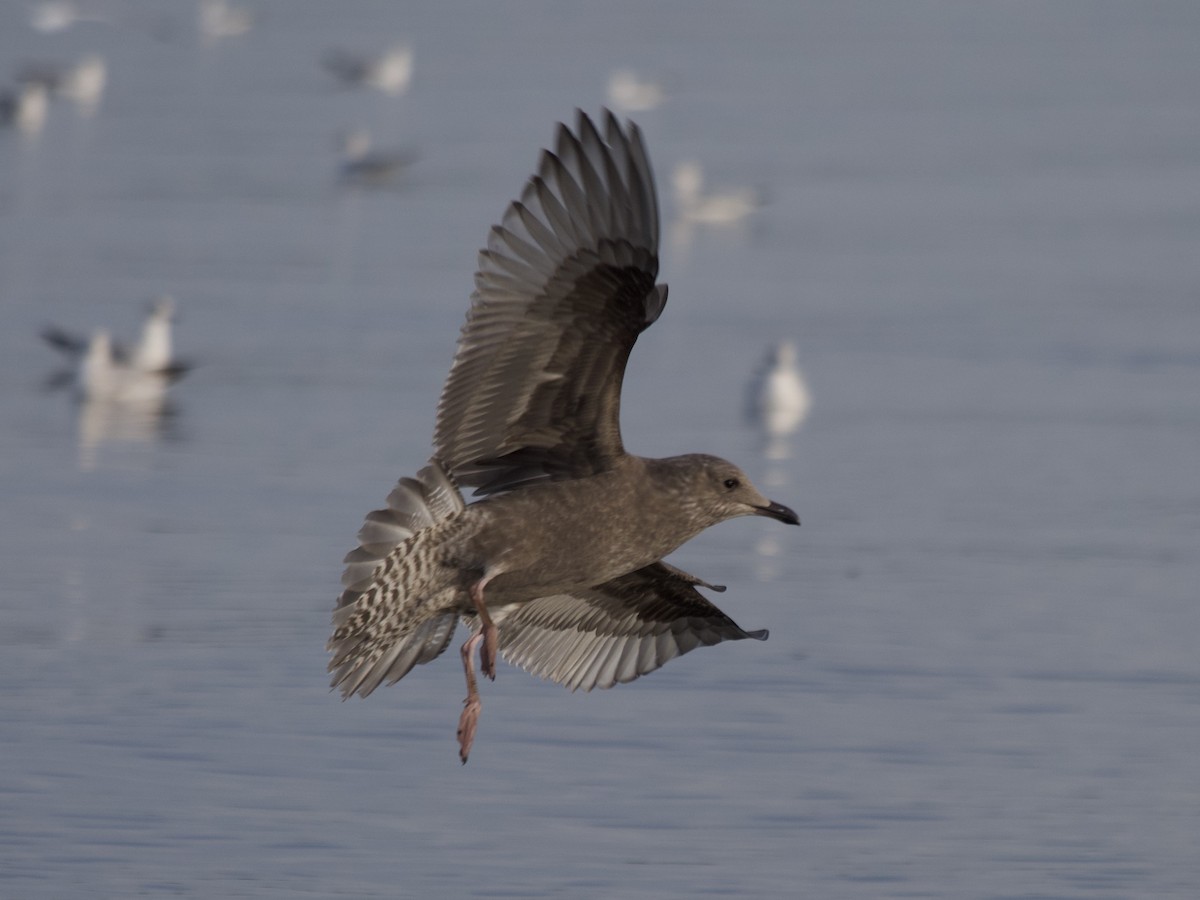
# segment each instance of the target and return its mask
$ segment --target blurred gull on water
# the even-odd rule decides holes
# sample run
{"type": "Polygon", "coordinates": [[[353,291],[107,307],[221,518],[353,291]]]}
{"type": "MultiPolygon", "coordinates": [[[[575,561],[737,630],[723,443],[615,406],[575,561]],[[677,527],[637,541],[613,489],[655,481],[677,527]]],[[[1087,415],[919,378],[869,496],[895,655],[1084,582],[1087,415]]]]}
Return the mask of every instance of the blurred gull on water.
{"type": "Polygon", "coordinates": [[[340,176],[344,183],[365,186],[380,186],[392,182],[417,159],[417,153],[410,148],[373,149],[370,133],[364,129],[356,129],[344,134],[341,139],[342,160],[340,166],[340,176]]]}
{"type": "Polygon", "coordinates": [[[197,9],[197,24],[201,37],[208,42],[224,38],[241,36],[249,32],[254,25],[254,16],[248,9],[231,5],[225,0],[201,0],[197,9]]]}
{"type": "Polygon", "coordinates": [[[797,348],[792,340],[783,340],[771,347],[749,385],[746,408],[747,417],[760,431],[766,440],[766,456],[770,459],[781,459],[790,456],[786,438],[798,429],[806,417],[811,406],[811,395],[797,364],[797,348]]]}
{"type": "Polygon", "coordinates": [[[64,31],[78,23],[87,21],[96,22],[106,21],[104,16],[83,12],[79,5],[69,0],[42,0],[29,7],[28,20],[30,27],[36,31],[47,34],[64,31]]]}
{"type": "Polygon", "coordinates": [[[672,181],[679,219],[683,223],[728,224],[737,223],[762,206],[765,202],[762,192],[754,188],[730,188],[709,194],[704,193],[704,179],[702,167],[697,161],[689,160],[677,164],[672,175],[672,181]]]}
{"type": "Polygon", "coordinates": [[[414,68],[413,53],[409,46],[400,43],[377,57],[361,56],[343,49],[331,49],[322,60],[324,68],[345,85],[351,87],[370,87],[391,95],[397,96],[406,92],[410,84],[414,68]]]}
{"type": "Polygon", "coordinates": [[[11,127],[27,135],[38,135],[44,126],[48,109],[48,93],[45,85],[37,82],[25,82],[16,87],[0,92],[0,127],[11,127]]]}
{"type": "Polygon", "coordinates": [[[46,342],[78,363],[73,379],[79,398],[86,400],[144,403],[148,401],[165,399],[167,388],[189,371],[190,365],[174,359],[171,324],[174,308],[172,298],[166,295],[157,301],[144,322],[138,343],[130,350],[113,341],[107,329],[97,329],[87,341],[55,327],[49,327],[41,333],[46,342]]]}
{"type": "Polygon", "coordinates": [[[665,100],[665,94],[661,84],[651,80],[640,78],[632,69],[619,69],[612,72],[609,79],[607,89],[608,101],[613,108],[626,112],[641,112],[655,109],[665,100]]]}
{"type": "Polygon", "coordinates": [[[18,80],[25,84],[40,84],[47,91],[57,96],[74,102],[82,114],[89,115],[95,112],[102,98],[107,82],[107,67],[104,58],[97,54],[87,54],[74,65],[66,66],[50,62],[35,62],[24,65],[18,75],[18,80]]]}

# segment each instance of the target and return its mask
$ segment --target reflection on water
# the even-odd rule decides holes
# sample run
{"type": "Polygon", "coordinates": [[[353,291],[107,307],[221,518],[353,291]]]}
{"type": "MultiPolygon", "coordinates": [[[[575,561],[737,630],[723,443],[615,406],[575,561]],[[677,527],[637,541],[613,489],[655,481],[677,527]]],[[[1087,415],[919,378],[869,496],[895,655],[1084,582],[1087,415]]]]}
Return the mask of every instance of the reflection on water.
{"type": "Polygon", "coordinates": [[[78,464],[82,471],[94,470],[98,464],[101,448],[107,444],[150,444],[175,435],[176,412],[163,391],[159,396],[130,399],[84,399],[79,402],[78,427],[78,464]]]}

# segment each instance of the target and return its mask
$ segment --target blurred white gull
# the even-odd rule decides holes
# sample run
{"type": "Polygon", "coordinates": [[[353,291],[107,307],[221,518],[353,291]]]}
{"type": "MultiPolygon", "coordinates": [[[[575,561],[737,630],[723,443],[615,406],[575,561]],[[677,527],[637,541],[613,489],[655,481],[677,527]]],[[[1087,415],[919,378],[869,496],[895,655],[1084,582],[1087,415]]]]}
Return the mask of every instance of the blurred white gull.
{"type": "Polygon", "coordinates": [[[164,399],[168,381],[162,374],[140,370],[129,362],[119,359],[107,329],[99,329],[93,334],[81,363],[78,381],[79,393],[84,400],[141,403],[164,399]]]}
{"type": "Polygon", "coordinates": [[[75,382],[79,395],[86,400],[142,402],[165,397],[166,389],[190,369],[191,365],[174,359],[171,324],[174,308],[172,299],[166,295],[156,302],[143,324],[138,343],[130,351],[113,340],[107,329],[98,329],[87,341],[55,327],[48,327],[42,333],[43,340],[78,363],[75,382]]]}
{"type": "Polygon", "coordinates": [[[174,303],[172,297],[165,295],[157,300],[143,324],[140,340],[132,355],[131,364],[135,370],[146,373],[171,374],[175,377],[181,377],[187,368],[173,359],[172,321],[174,314],[174,303]]]}
{"type": "Polygon", "coordinates": [[[690,160],[679,163],[673,171],[672,180],[680,220],[686,223],[729,224],[738,222],[762,206],[764,202],[761,192],[753,188],[730,189],[706,195],[703,190],[703,170],[698,162],[690,160]]]}
{"type": "Polygon", "coordinates": [[[197,10],[197,25],[202,38],[210,40],[241,36],[249,32],[254,23],[254,16],[248,9],[231,5],[225,0],[200,0],[197,10]]]}
{"type": "Polygon", "coordinates": [[[45,85],[37,82],[25,82],[14,88],[0,92],[0,127],[12,127],[28,135],[38,134],[44,126],[48,109],[48,93],[45,85]]]}
{"type": "Polygon", "coordinates": [[[785,340],[774,345],[768,352],[750,384],[747,400],[747,416],[769,438],[782,438],[794,432],[807,416],[811,405],[811,397],[805,381],[797,365],[797,350],[793,341],[785,340]]]}
{"type": "Polygon", "coordinates": [[[370,87],[391,95],[402,95],[409,87],[414,69],[413,52],[409,46],[400,43],[377,57],[359,56],[342,49],[335,49],[328,52],[322,60],[323,66],[336,78],[348,86],[355,87],[370,87]]]}
{"type": "Polygon", "coordinates": [[[83,12],[78,5],[70,0],[42,0],[29,7],[28,20],[30,27],[42,33],[53,33],[65,30],[80,22],[89,21],[106,21],[104,16],[83,12]]]}
{"type": "Polygon", "coordinates": [[[83,113],[91,115],[98,107],[107,83],[107,67],[104,58],[97,54],[88,54],[71,67],[45,62],[35,62],[23,66],[18,75],[18,80],[27,84],[41,84],[48,91],[55,95],[74,102],[83,113]]]}
{"type": "Polygon", "coordinates": [[[364,129],[357,129],[344,134],[341,139],[342,160],[339,172],[343,181],[363,185],[379,185],[389,182],[417,160],[417,154],[413,150],[406,148],[387,150],[374,150],[370,133],[364,129]]]}
{"type": "Polygon", "coordinates": [[[665,94],[661,85],[654,81],[640,79],[636,72],[630,69],[619,69],[611,73],[608,83],[607,92],[609,104],[619,110],[629,112],[639,112],[653,110],[665,100],[665,94]]]}

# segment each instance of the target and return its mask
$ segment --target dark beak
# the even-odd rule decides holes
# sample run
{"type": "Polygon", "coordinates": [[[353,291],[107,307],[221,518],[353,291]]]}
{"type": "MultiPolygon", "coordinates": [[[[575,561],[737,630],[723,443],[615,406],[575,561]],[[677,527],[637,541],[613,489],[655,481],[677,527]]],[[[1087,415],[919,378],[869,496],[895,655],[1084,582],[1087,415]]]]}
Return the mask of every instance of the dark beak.
{"type": "Polygon", "coordinates": [[[756,514],[777,519],[785,524],[800,525],[800,521],[796,513],[788,507],[776,502],[770,502],[769,506],[761,507],[756,507],[756,514]]]}

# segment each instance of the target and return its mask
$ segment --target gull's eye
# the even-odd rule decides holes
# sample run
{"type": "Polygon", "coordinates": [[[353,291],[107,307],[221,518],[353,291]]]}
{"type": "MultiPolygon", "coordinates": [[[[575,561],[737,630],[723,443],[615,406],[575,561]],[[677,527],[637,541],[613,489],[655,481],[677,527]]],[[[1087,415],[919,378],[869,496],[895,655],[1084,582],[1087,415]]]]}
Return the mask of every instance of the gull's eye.
{"type": "Polygon", "coordinates": [[[734,478],[726,478],[723,483],[724,487],[729,490],[733,490],[739,487],[740,483],[738,479],[734,478]]]}

